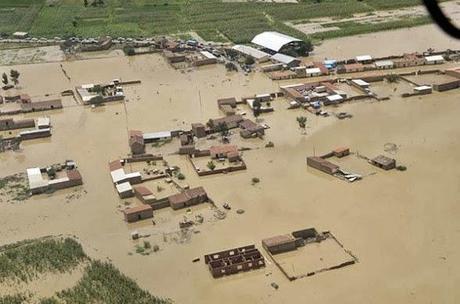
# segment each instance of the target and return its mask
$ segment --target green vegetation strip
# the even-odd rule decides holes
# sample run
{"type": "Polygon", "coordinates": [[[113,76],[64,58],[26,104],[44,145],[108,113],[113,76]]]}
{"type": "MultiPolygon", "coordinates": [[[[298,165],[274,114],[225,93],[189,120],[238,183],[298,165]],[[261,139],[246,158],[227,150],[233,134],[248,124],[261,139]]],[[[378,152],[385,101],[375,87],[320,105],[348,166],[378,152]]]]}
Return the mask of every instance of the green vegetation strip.
{"type": "Polygon", "coordinates": [[[10,245],[0,248],[0,282],[17,279],[26,282],[31,280],[41,274],[48,272],[62,272],[69,271],[87,258],[80,244],[70,237],[65,239],[46,239],[30,241],[25,241],[10,245]]]}
{"type": "MultiPolygon", "coordinates": [[[[84,0],[57,0],[53,1],[37,0],[0,0],[0,32],[29,31],[34,37],[74,36],[95,37],[100,35],[123,36],[148,36],[166,34],[177,34],[195,31],[205,39],[215,41],[232,41],[236,43],[247,43],[258,33],[267,30],[277,30],[304,40],[309,40],[305,34],[285,25],[286,20],[293,22],[320,17],[335,17],[342,18],[351,16],[356,13],[369,13],[376,10],[391,9],[422,4],[419,0],[302,0],[297,3],[266,3],[244,2],[234,3],[217,0],[104,0],[104,5],[95,7],[90,4],[95,0],[88,0],[88,6],[84,6],[84,0]]],[[[335,35],[353,34],[360,31],[346,30],[335,35]]],[[[396,23],[392,26],[405,26],[405,23],[396,23]]]]}
{"type": "Polygon", "coordinates": [[[392,30],[400,28],[408,28],[428,24],[432,22],[431,18],[427,16],[422,17],[410,18],[394,21],[379,23],[368,23],[364,24],[353,22],[340,22],[327,24],[326,27],[338,27],[341,29],[326,32],[316,33],[311,36],[314,40],[318,40],[336,38],[338,37],[355,35],[369,33],[380,31],[392,30]]]}
{"type": "MultiPolygon", "coordinates": [[[[172,302],[168,299],[161,299],[140,288],[137,283],[123,274],[110,263],[92,260],[85,254],[80,244],[72,238],[60,238],[47,237],[39,239],[24,241],[0,247],[0,286],[8,280],[19,280],[26,283],[36,278],[41,274],[52,272],[65,272],[70,271],[83,262],[87,263],[82,277],[74,287],[58,292],[54,296],[40,300],[38,304],[78,304],[99,303],[122,304],[128,303],[133,304],[166,304],[172,302]]],[[[0,296],[0,304],[21,304],[36,303],[32,293],[26,291],[17,294],[0,296]]]]}

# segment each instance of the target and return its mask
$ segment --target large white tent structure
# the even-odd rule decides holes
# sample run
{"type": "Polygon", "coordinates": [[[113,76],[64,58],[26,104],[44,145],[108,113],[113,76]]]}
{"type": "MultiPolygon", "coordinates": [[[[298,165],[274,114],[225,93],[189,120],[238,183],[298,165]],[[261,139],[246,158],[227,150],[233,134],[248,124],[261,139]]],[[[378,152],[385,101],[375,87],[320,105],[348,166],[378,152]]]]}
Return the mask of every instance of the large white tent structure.
{"type": "Polygon", "coordinates": [[[278,32],[271,31],[267,31],[259,34],[254,37],[251,42],[255,44],[264,49],[270,50],[274,52],[281,52],[283,48],[303,44],[303,41],[298,39],[278,32]]]}

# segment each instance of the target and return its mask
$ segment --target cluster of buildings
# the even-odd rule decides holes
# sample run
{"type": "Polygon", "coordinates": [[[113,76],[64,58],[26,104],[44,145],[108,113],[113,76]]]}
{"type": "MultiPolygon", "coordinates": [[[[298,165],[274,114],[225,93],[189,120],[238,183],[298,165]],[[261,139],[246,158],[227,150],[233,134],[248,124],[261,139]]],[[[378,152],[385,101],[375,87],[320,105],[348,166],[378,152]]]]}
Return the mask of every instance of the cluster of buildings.
{"type": "Polygon", "coordinates": [[[218,63],[218,57],[212,53],[206,50],[201,50],[185,52],[175,52],[168,50],[164,50],[163,55],[170,64],[174,66],[179,63],[185,63],[190,66],[197,66],[195,67],[214,64],[218,63]]]}
{"type": "MultiPolygon", "coordinates": [[[[135,172],[127,173],[124,168],[125,160],[116,160],[109,163],[109,168],[112,181],[120,198],[124,199],[132,197],[136,197],[140,202],[137,206],[128,208],[123,211],[124,217],[127,222],[133,222],[153,217],[153,210],[157,210],[163,208],[170,207],[175,210],[188,207],[209,201],[208,195],[203,187],[189,188],[181,188],[179,185],[175,184],[179,191],[178,193],[161,197],[158,197],[146,186],[142,183],[152,180],[157,180],[162,179],[169,183],[174,183],[171,178],[172,169],[167,167],[153,176],[145,177],[139,172],[135,172]]],[[[136,161],[134,158],[132,161],[136,161]]]]}
{"type": "Polygon", "coordinates": [[[87,84],[76,87],[75,89],[77,93],[83,104],[99,104],[107,102],[125,100],[125,95],[120,80],[116,79],[107,84],[87,84]]]}
{"type": "Polygon", "coordinates": [[[20,132],[16,136],[4,137],[6,136],[0,138],[0,152],[3,152],[7,150],[16,150],[20,146],[21,141],[26,140],[49,137],[51,136],[51,130],[50,119],[47,117],[40,117],[35,120],[33,119],[27,119],[15,120],[12,118],[8,118],[0,119],[0,131],[6,131],[20,129],[29,129],[20,132]]]}
{"type": "Polygon", "coordinates": [[[35,112],[51,110],[62,109],[63,107],[61,99],[54,99],[34,101],[26,94],[18,94],[20,95],[8,96],[0,96],[0,116],[5,115],[13,115],[23,113],[35,112]]]}
{"type": "MultiPolygon", "coordinates": [[[[311,156],[307,157],[307,164],[308,166],[323,172],[351,182],[361,179],[361,175],[348,172],[343,169],[338,165],[333,163],[328,160],[329,158],[334,157],[340,158],[350,155],[350,150],[346,147],[340,147],[330,152],[320,156],[311,156]]],[[[390,170],[396,168],[396,160],[388,157],[384,155],[379,155],[374,158],[369,159],[369,163],[375,166],[385,170],[390,170]]]]}
{"type": "Polygon", "coordinates": [[[67,161],[63,164],[57,164],[42,168],[37,167],[35,168],[30,168],[26,170],[30,193],[37,194],[78,186],[83,184],[82,176],[76,168],[75,162],[71,161],[67,161]]]}

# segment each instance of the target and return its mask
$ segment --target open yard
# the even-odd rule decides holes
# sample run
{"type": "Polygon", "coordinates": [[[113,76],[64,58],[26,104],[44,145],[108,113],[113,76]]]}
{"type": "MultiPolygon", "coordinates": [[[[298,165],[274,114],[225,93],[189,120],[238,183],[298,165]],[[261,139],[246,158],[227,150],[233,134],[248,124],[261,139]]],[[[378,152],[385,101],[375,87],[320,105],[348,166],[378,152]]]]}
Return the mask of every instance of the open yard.
{"type": "MultiPolygon", "coordinates": [[[[97,36],[101,35],[124,36],[140,36],[170,34],[177,34],[183,37],[189,37],[191,30],[199,34],[203,39],[211,41],[243,43],[250,41],[255,34],[265,30],[277,30],[304,39],[309,39],[305,33],[286,24],[298,24],[314,18],[332,17],[340,19],[351,17],[355,14],[372,14],[376,11],[419,5],[420,0],[394,1],[368,0],[361,1],[349,0],[334,1],[330,0],[320,1],[304,0],[297,3],[277,2],[234,2],[214,0],[200,0],[196,1],[182,0],[167,1],[163,0],[105,0],[103,5],[93,6],[93,0],[88,0],[87,6],[80,0],[8,0],[0,2],[0,32],[9,33],[16,31],[26,31],[37,37],[74,36],[97,36]]],[[[426,16],[418,18],[368,24],[363,24],[352,22],[339,22],[341,30],[323,33],[314,37],[319,38],[328,38],[417,25],[431,22],[426,16]]],[[[336,26],[333,22],[327,26],[336,26]]]]}

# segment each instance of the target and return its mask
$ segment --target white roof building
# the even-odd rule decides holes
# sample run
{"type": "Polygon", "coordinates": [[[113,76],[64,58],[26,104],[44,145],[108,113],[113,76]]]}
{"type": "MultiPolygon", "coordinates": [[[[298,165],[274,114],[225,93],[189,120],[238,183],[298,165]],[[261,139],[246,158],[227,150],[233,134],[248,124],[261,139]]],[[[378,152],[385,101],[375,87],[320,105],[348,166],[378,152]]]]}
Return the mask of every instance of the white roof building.
{"type": "Polygon", "coordinates": [[[425,59],[428,63],[433,63],[444,62],[444,57],[440,55],[435,55],[431,56],[426,56],[425,59]]]}
{"type": "Polygon", "coordinates": [[[231,48],[240,53],[253,58],[257,61],[262,62],[260,61],[265,61],[269,59],[270,55],[262,51],[257,49],[250,46],[242,45],[236,45],[231,48]]]}
{"type": "Polygon", "coordinates": [[[336,94],[334,95],[330,95],[326,97],[330,102],[335,102],[342,101],[344,98],[340,95],[336,94]]]}
{"type": "Polygon", "coordinates": [[[151,140],[155,140],[166,139],[171,138],[171,132],[169,131],[162,131],[160,132],[145,133],[144,132],[143,137],[145,141],[151,140]]]}
{"type": "Polygon", "coordinates": [[[257,35],[253,38],[251,42],[264,48],[277,52],[281,50],[281,48],[287,44],[294,42],[300,42],[301,40],[278,32],[270,31],[266,31],[268,32],[263,32],[257,35]]]}
{"type": "Polygon", "coordinates": [[[37,120],[37,127],[38,129],[42,129],[49,128],[50,126],[50,118],[48,117],[39,117],[37,120]]]}
{"type": "Polygon", "coordinates": [[[306,74],[309,75],[321,75],[321,70],[318,68],[307,68],[306,70],[306,74]]]}
{"type": "Polygon", "coordinates": [[[377,61],[375,62],[375,66],[379,68],[389,67],[393,67],[394,66],[394,62],[390,60],[380,60],[382,61],[377,61]]]}
{"type": "Polygon", "coordinates": [[[40,168],[30,168],[26,170],[29,184],[29,189],[32,191],[36,189],[40,189],[48,186],[48,181],[44,179],[43,178],[41,173],[40,168]]]}
{"type": "Polygon", "coordinates": [[[116,185],[117,192],[120,194],[127,193],[128,191],[128,193],[133,191],[133,189],[130,183],[129,182],[125,182],[116,185]]]}
{"type": "Polygon", "coordinates": [[[371,61],[372,59],[373,58],[369,55],[359,55],[361,56],[356,56],[356,58],[355,58],[357,62],[371,61]]]}
{"type": "Polygon", "coordinates": [[[208,59],[217,59],[217,57],[211,53],[207,51],[202,51],[200,52],[201,54],[202,55],[208,59]]]}
{"type": "Polygon", "coordinates": [[[370,84],[366,82],[361,79],[353,79],[352,82],[357,85],[361,87],[368,87],[369,85],[370,84]]]}
{"type": "Polygon", "coordinates": [[[272,59],[285,65],[289,65],[297,61],[299,64],[300,62],[300,60],[294,57],[278,53],[270,57],[272,58],[272,59]]]}

